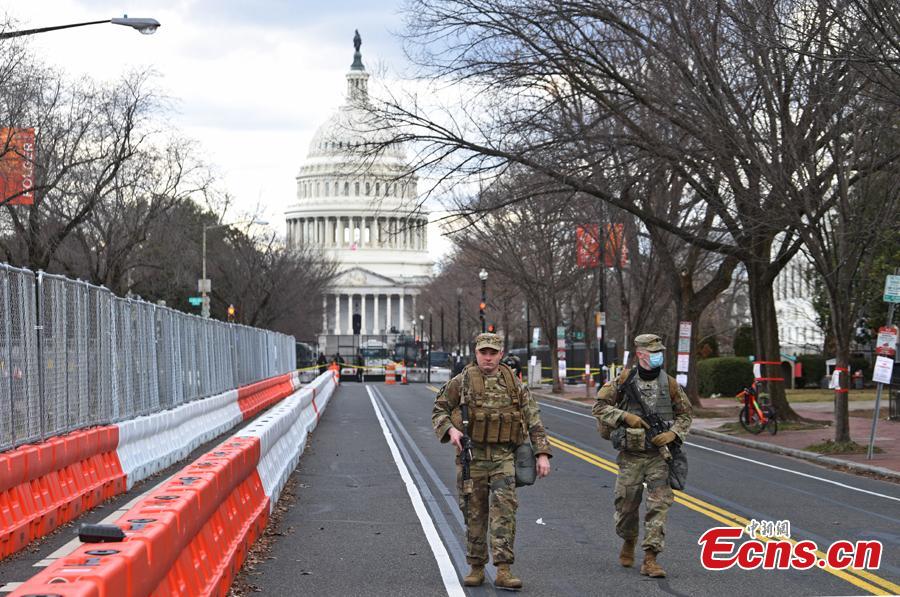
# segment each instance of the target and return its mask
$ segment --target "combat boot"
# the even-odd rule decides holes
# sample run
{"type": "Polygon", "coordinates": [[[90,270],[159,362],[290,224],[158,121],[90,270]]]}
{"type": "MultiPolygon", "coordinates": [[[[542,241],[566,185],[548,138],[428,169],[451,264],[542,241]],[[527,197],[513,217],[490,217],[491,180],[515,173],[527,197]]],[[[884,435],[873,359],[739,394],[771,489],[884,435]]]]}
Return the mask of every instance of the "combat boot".
{"type": "Polygon", "coordinates": [[[464,586],[480,586],[484,581],[485,576],[484,565],[476,565],[472,564],[470,571],[464,578],[464,586]]]}
{"type": "Polygon", "coordinates": [[[646,550],[642,566],[639,572],[643,575],[649,576],[653,578],[664,578],[666,574],[665,570],[660,567],[656,560],[656,553],[651,550],[646,550]]]}
{"type": "Polygon", "coordinates": [[[512,575],[509,564],[498,564],[496,578],[494,583],[497,588],[517,590],[522,588],[523,584],[521,580],[512,575]]]}
{"type": "Polygon", "coordinates": [[[619,562],[624,567],[632,567],[634,564],[634,555],[636,542],[636,538],[625,538],[622,548],[619,555],[619,562]]]}

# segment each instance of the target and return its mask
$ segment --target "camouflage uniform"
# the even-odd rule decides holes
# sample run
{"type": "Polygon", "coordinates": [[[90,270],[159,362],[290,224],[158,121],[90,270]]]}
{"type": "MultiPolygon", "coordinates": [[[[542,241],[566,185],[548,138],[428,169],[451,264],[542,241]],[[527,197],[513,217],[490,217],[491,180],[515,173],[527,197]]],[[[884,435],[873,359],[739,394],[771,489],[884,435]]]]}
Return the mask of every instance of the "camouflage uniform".
{"type": "MultiPolygon", "coordinates": [[[[469,497],[466,554],[469,565],[485,565],[488,561],[486,535],[490,537],[491,556],[495,565],[514,563],[515,516],[518,503],[515,484],[515,443],[478,444],[473,442],[473,459],[469,467],[475,491],[469,497]]],[[[432,417],[433,429],[442,443],[449,442],[449,430],[452,425],[462,431],[460,405],[464,378],[475,365],[471,365],[441,388],[435,399],[432,417]]],[[[524,421],[536,455],[543,454],[551,457],[550,446],[540,416],[540,409],[525,386],[514,378],[524,421]]],[[[502,375],[498,372],[485,377],[484,407],[490,409],[507,407],[512,404],[502,375]]],[[[458,500],[461,511],[465,508],[462,487],[462,468],[459,455],[456,460],[458,500]]]]}
{"type": "MultiPolygon", "coordinates": [[[[658,553],[664,549],[665,526],[668,511],[674,500],[673,492],[668,483],[668,465],[657,450],[637,451],[620,449],[617,459],[619,470],[615,487],[615,523],[617,535],[624,539],[636,539],[639,533],[639,509],[643,492],[643,483],[647,484],[647,495],[644,534],[642,549],[658,553]]],[[[620,377],[607,383],[599,390],[592,412],[601,424],[614,428],[624,425],[623,418],[625,413],[634,411],[619,408],[619,390],[630,372],[626,370],[620,377]]],[[[674,395],[670,394],[674,422],[671,429],[682,443],[686,439],[692,420],[692,411],[690,403],[682,388],[674,384],[677,389],[674,395]]],[[[636,374],[630,383],[635,383],[645,402],[650,409],[656,408],[659,395],[659,378],[644,380],[636,374]]]]}

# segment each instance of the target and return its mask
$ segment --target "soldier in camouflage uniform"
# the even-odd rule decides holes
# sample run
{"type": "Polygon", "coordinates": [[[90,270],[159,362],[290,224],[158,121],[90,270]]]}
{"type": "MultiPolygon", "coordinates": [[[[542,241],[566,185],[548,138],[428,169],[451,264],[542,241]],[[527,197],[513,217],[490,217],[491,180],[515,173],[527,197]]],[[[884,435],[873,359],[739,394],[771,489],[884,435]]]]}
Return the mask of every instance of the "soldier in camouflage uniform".
{"type": "Polygon", "coordinates": [[[536,456],[536,473],[539,478],[549,474],[550,446],[540,418],[540,410],[528,391],[506,365],[502,365],[503,344],[499,334],[483,333],[476,337],[476,364],[470,365],[441,388],[435,399],[432,417],[433,429],[442,443],[451,442],[457,447],[457,479],[459,503],[467,518],[467,561],[472,568],[464,580],[465,586],[480,586],[484,580],[484,567],[488,561],[487,537],[489,537],[492,557],[497,570],[495,586],[506,589],[520,589],[523,582],[511,574],[510,567],[514,561],[515,516],[518,503],[515,484],[515,449],[529,436],[536,456]],[[466,511],[459,454],[463,429],[460,405],[464,401],[468,408],[470,425],[467,433],[472,441],[473,457],[470,467],[473,488],[466,511]]]}
{"type": "Polygon", "coordinates": [[[599,391],[592,411],[599,423],[601,434],[608,439],[612,439],[614,447],[619,450],[617,461],[619,468],[615,489],[615,532],[625,541],[618,559],[623,567],[631,567],[634,563],[634,552],[639,530],[639,512],[644,482],[648,486],[643,540],[644,560],[640,572],[651,577],[665,577],[665,572],[655,559],[663,549],[667,514],[675,498],[668,482],[668,464],[660,453],[661,448],[672,442],[684,442],[692,421],[692,409],[683,389],[662,369],[665,349],[658,335],[644,334],[635,337],[635,353],[638,363],[636,371],[626,370],[616,379],[605,384],[599,391]],[[647,408],[657,412],[663,420],[671,423],[671,429],[650,438],[645,437],[649,425],[641,418],[647,408]],[[645,402],[642,407],[637,396],[645,402]]]}

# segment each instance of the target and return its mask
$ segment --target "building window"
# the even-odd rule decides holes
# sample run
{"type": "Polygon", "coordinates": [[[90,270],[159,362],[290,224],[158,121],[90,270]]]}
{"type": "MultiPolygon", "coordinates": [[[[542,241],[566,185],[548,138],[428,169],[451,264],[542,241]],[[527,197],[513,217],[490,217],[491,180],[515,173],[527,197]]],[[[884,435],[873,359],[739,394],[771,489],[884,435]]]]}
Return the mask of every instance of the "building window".
{"type": "Polygon", "coordinates": [[[380,182],[376,182],[375,185],[375,194],[376,196],[380,195],[380,182]]]}
{"type": "Polygon", "coordinates": [[[349,182],[345,182],[344,185],[344,196],[349,196],[349,182]]]}
{"type": "Polygon", "coordinates": [[[316,182],[315,190],[315,194],[317,197],[320,196],[320,183],[318,182],[316,182]]]}
{"type": "Polygon", "coordinates": [[[365,186],[365,195],[368,196],[370,195],[371,191],[370,183],[366,181],[365,186]]]}
{"type": "Polygon", "coordinates": [[[359,196],[360,192],[360,184],[357,180],[357,182],[355,182],[355,196],[359,196]]]}
{"type": "Polygon", "coordinates": [[[329,196],[330,188],[330,184],[329,182],[325,182],[324,191],[326,192],[324,193],[325,197],[328,197],[329,196]]]}

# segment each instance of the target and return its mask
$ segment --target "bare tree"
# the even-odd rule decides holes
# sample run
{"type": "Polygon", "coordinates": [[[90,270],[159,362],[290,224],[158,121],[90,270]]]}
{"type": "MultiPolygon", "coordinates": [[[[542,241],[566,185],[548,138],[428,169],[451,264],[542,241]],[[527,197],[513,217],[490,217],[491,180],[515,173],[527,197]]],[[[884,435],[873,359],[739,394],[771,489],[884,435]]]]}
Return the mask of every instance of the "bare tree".
{"type": "Polygon", "coordinates": [[[137,157],[139,149],[152,132],[149,122],[158,104],[158,98],[150,86],[148,73],[137,73],[126,76],[116,87],[105,87],[88,82],[68,83],[54,75],[45,73],[38,89],[28,98],[29,106],[25,117],[36,129],[34,168],[35,175],[34,204],[26,206],[5,205],[7,224],[12,233],[0,246],[8,260],[23,264],[35,270],[46,270],[52,263],[61,244],[80,226],[86,222],[98,204],[107,196],[116,192],[124,181],[119,174],[128,161],[137,157]]]}
{"type": "MultiPolygon", "coordinates": [[[[820,218],[834,206],[834,196],[821,196],[819,180],[834,168],[822,155],[837,133],[834,122],[848,116],[845,109],[860,92],[862,76],[844,61],[816,59],[842,14],[821,4],[816,11],[803,0],[733,0],[715,3],[662,0],[638,3],[610,0],[557,3],[503,0],[422,0],[410,2],[409,41],[427,82],[459,85],[464,97],[448,109],[423,105],[422,95],[387,95],[378,106],[383,117],[406,132],[402,139],[419,143],[418,164],[427,169],[439,164],[443,179],[493,176],[515,162],[575,191],[587,194],[635,215],[646,224],[696,246],[736,259],[746,267],[757,354],[762,361],[777,361],[780,350],[771,282],[801,247],[793,204],[801,197],[817,207],[812,215],[820,218]],[[594,151],[602,145],[631,148],[635,159],[664,163],[691,189],[693,201],[703,204],[720,236],[678,224],[642,208],[599,174],[610,168],[609,153],[594,151]]],[[[850,187],[897,160],[893,153],[855,172],[850,187]]],[[[770,392],[780,417],[796,418],[780,386],[770,392]]],[[[847,162],[860,162],[858,156],[847,155],[847,162]]]]}
{"type": "Polygon", "coordinates": [[[139,248],[148,241],[157,221],[163,219],[184,201],[195,200],[202,202],[211,190],[212,176],[209,169],[196,158],[193,144],[185,139],[172,138],[164,145],[148,144],[120,169],[114,189],[100,200],[80,227],[75,229],[57,257],[69,275],[86,276],[93,283],[103,285],[121,294],[129,293],[135,278],[133,271],[144,266],[139,248]]]}

